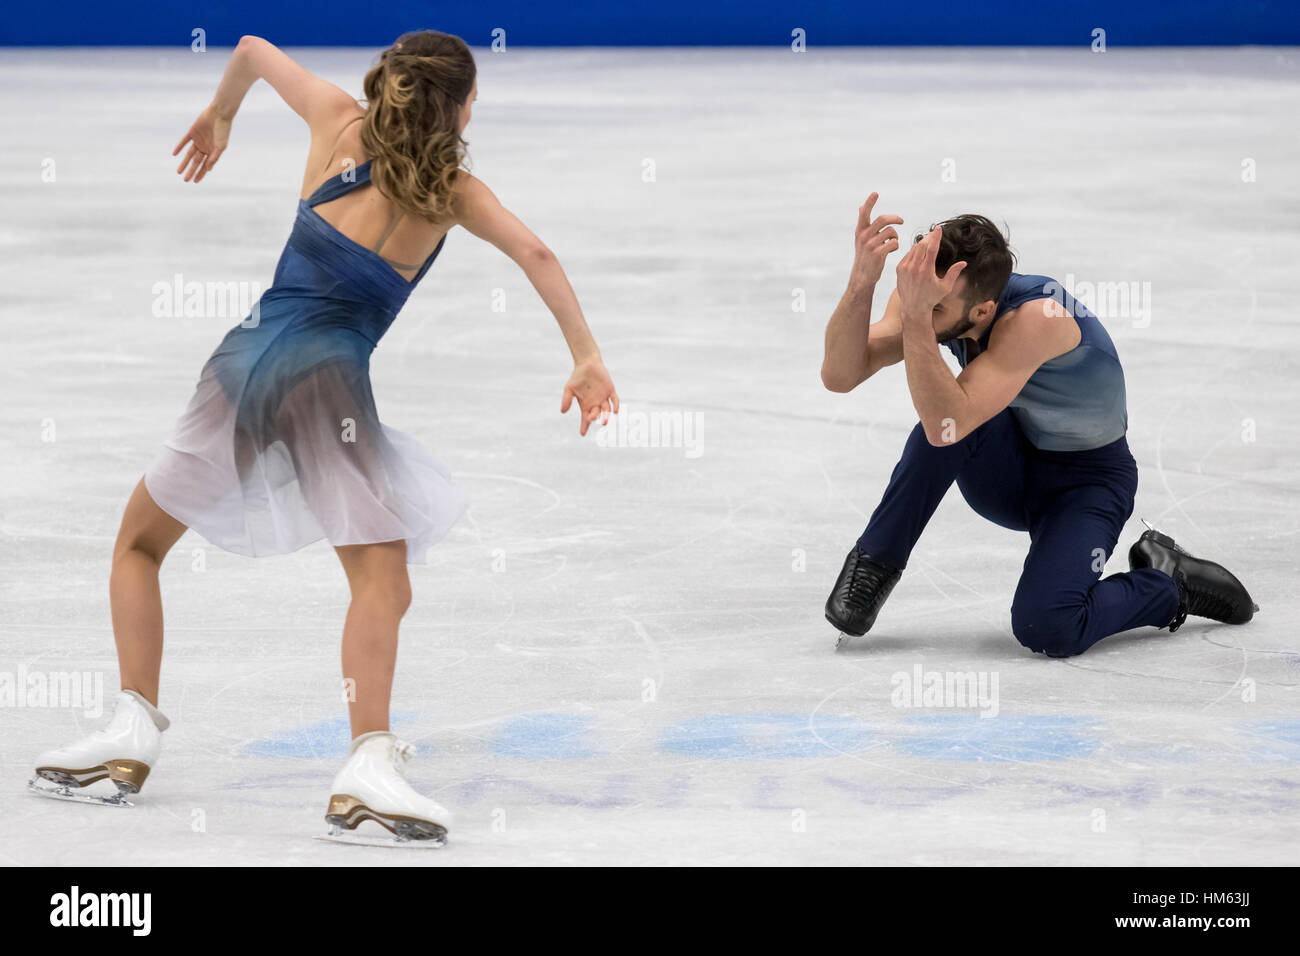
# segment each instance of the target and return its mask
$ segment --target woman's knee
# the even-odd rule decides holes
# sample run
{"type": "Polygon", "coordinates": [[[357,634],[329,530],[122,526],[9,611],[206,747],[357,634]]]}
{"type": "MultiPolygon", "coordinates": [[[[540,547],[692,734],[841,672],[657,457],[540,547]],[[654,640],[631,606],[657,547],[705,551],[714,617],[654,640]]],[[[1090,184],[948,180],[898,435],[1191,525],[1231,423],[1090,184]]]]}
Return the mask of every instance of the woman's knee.
{"type": "Polygon", "coordinates": [[[409,607],[413,596],[405,558],[406,550],[404,540],[374,544],[338,546],[335,550],[339,555],[349,582],[353,602],[368,605],[375,611],[391,613],[401,616],[409,607]]]}
{"type": "Polygon", "coordinates": [[[143,478],[137,484],[127,503],[114,545],[113,562],[114,568],[123,562],[137,563],[143,560],[158,566],[186,529],[185,525],[163,510],[150,495],[143,478]]]}
{"type": "Polygon", "coordinates": [[[115,542],[112,560],[112,570],[116,572],[131,566],[150,565],[156,568],[160,566],[170,549],[172,542],[160,539],[155,535],[144,533],[132,533],[132,530],[124,526],[115,542]]]}
{"type": "Polygon", "coordinates": [[[404,568],[384,574],[369,575],[354,585],[352,593],[353,603],[361,605],[375,613],[382,613],[400,617],[404,615],[409,608],[412,601],[412,591],[409,577],[404,568]]]}

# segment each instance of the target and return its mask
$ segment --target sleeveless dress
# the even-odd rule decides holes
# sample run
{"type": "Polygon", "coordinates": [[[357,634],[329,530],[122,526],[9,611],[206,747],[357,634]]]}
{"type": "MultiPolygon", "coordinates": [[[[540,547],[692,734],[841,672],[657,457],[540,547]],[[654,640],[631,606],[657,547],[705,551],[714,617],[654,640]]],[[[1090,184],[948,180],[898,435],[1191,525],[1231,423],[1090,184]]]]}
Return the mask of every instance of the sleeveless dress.
{"type": "Polygon", "coordinates": [[[295,222],[271,283],[247,319],[229,331],[203,368],[195,392],[172,435],[144,475],[147,490],[161,508],[218,547],[246,556],[292,552],[325,536],[333,546],[406,540],[408,563],[424,564],[426,548],[445,534],[464,512],[465,500],[440,462],[412,438],[379,422],[369,377],[369,356],[445,243],[443,239],[409,282],[374,251],[343,235],[316,212],[314,206],[339,197],[370,182],[369,161],[330,179],[299,205],[295,222]]]}
{"type": "Polygon", "coordinates": [[[1098,318],[1051,277],[1012,273],[997,303],[994,320],[977,343],[967,339],[955,339],[947,344],[962,368],[987,347],[995,323],[1006,313],[1034,299],[1053,298],[1074,318],[1080,330],[1080,342],[1075,348],[1040,365],[1009,405],[1023,433],[1037,450],[1053,452],[1089,451],[1110,445],[1127,435],[1126,391],[1124,375],[1114,343],[1098,318]]]}

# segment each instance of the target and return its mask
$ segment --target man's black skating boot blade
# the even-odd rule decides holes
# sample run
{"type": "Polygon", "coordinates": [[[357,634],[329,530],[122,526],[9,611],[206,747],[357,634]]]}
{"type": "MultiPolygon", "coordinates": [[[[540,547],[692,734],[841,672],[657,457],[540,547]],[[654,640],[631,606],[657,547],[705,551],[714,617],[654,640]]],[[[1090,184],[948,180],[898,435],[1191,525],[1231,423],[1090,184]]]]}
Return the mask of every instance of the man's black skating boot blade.
{"type": "Polygon", "coordinates": [[[872,627],[882,606],[901,576],[901,571],[860,552],[855,546],[848,554],[838,578],[825,606],[825,618],[839,630],[851,636],[860,637],[872,627]]]}
{"type": "Polygon", "coordinates": [[[1149,526],[1129,551],[1130,569],[1153,568],[1171,576],[1179,586],[1180,603],[1177,615],[1169,625],[1171,631],[1177,630],[1188,614],[1231,624],[1242,624],[1251,620],[1258,608],[1241,582],[1232,574],[1219,564],[1195,557],[1176,545],[1173,539],[1149,526]]]}

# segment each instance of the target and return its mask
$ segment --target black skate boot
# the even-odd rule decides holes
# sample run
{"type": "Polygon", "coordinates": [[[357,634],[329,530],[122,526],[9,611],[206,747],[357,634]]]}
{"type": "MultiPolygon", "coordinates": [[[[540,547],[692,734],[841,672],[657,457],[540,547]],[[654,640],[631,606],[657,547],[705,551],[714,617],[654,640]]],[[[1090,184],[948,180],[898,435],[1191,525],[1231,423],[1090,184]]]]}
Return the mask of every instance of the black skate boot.
{"type": "Polygon", "coordinates": [[[1251,620],[1258,608],[1241,582],[1221,565],[1191,555],[1176,545],[1173,538],[1151,528],[1142,534],[1129,551],[1130,569],[1155,568],[1174,579],[1179,588],[1180,602],[1176,617],[1168,626],[1171,632],[1176,631],[1189,614],[1231,624],[1243,624],[1251,620]]]}
{"type": "Polygon", "coordinates": [[[849,553],[825,607],[825,618],[843,633],[856,637],[863,636],[873,625],[882,606],[901,576],[901,571],[859,552],[855,546],[849,553]]]}

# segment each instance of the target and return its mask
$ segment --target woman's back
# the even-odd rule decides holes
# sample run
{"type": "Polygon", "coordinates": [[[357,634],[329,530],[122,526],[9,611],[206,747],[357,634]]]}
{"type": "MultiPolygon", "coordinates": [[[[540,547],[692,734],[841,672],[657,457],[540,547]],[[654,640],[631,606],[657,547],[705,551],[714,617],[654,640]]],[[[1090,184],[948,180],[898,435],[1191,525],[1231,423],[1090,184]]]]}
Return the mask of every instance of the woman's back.
{"type": "MultiPolygon", "coordinates": [[[[435,225],[425,219],[407,214],[369,182],[338,197],[317,204],[313,208],[322,219],[349,239],[377,253],[407,281],[414,280],[424,263],[446,236],[450,223],[435,225]]],[[[361,140],[362,113],[347,124],[338,137],[326,162],[318,167],[310,161],[302,198],[306,200],[326,181],[368,161],[361,140]]]]}

